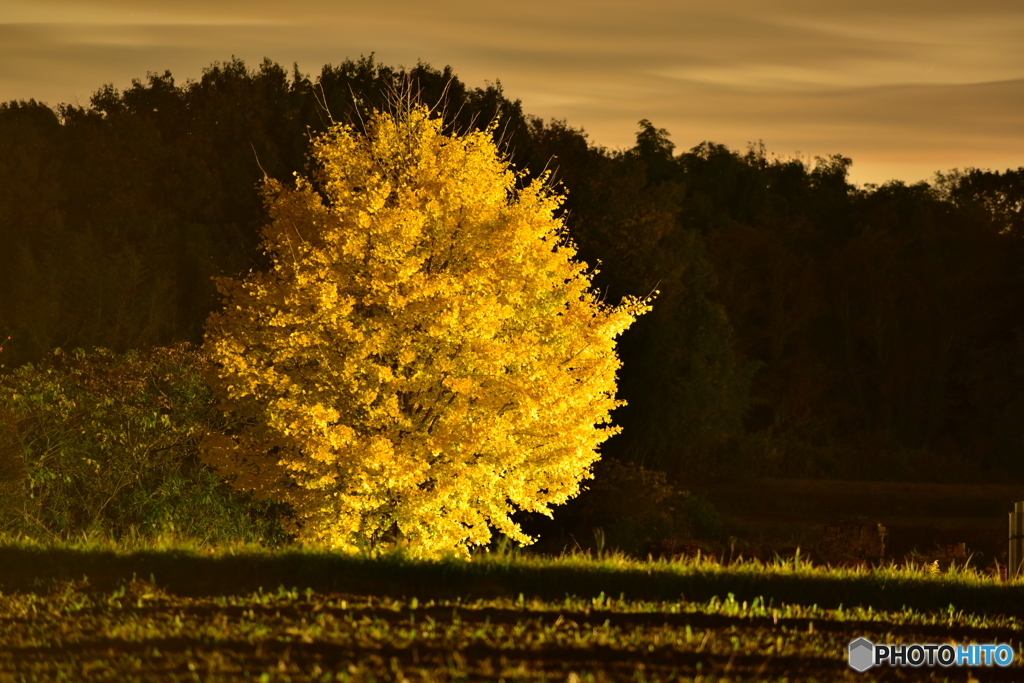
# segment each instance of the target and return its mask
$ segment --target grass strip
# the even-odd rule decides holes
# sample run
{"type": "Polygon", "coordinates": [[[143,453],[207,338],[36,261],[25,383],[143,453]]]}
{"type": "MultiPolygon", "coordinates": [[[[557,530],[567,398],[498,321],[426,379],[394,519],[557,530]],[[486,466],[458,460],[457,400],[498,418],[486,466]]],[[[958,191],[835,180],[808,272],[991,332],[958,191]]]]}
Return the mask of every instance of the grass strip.
{"type": "Polygon", "coordinates": [[[170,594],[193,597],[249,594],[264,589],[296,587],[322,593],[340,593],[442,600],[471,600],[522,595],[547,601],[575,597],[590,599],[609,596],[648,601],[707,601],[732,595],[736,602],[761,600],[775,605],[796,604],[835,609],[841,606],[889,611],[912,610],[928,612],[959,610],[970,613],[1024,617],[1024,582],[1001,583],[968,568],[934,575],[918,569],[891,566],[872,569],[824,569],[794,560],[769,563],[745,562],[725,566],[704,560],[668,561],[637,561],[620,555],[540,557],[514,553],[478,554],[471,560],[415,561],[395,552],[375,558],[343,555],[323,550],[290,548],[276,551],[241,546],[210,552],[194,548],[132,549],[98,546],[43,546],[7,540],[0,548],[0,592],[37,592],[57,582],[86,578],[95,590],[112,590],[135,577],[149,579],[170,594]]]}

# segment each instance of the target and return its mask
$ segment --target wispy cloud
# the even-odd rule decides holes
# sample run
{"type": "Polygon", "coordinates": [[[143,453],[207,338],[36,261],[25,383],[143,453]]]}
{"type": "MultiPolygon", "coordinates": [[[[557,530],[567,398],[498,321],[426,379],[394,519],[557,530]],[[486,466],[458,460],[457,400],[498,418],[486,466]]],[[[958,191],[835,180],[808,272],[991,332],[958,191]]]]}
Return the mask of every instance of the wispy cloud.
{"type": "Polygon", "coordinates": [[[681,149],[709,139],[742,149],[748,141],[763,139],[770,150],[785,155],[842,153],[854,157],[853,180],[879,183],[897,176],[911,182],[955,166],[1004,167],[1024,165],[1024,127],[1019,123],[1024,97],[1024,17],[1017,0],[984,0],[967,4],[957,0],[837,3],[803,0],[719,0],[714,3],[662,0],[642,3],[621,1],[482,3],[465,0],[413,1],[209,0],[25,0],[0,13],[0,100],[34,97],[48,102],[85,101],[104,82],[124,87],[149,72],[170,69],[179,81],[199,77],[201,68],[236,55],[255,65],[265,57],[315,73],[323,65],[374,52],[383,63],[410,66],[421,60],[440,68],[449,63],[471,87],[500,78],[509,96],[522,99],[526,112],[584,127],[592,141],[613,148],[631,146],[640,117],[669,129],[681,149]]]}

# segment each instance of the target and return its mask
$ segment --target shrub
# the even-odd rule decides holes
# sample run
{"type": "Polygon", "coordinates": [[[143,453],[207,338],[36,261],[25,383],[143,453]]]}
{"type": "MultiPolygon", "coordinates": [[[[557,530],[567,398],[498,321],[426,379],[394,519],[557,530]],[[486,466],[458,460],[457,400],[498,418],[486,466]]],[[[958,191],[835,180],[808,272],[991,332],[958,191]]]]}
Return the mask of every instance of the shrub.
{"type": "Polygon", "coordinates": [[[0,519],[15,514],[22,504],[25,494],[26,471],[25,460],[22,449],[17,437],[17,422],[15,414],[8,408],[0,407],[0,519]]]}
{"type": "Polygon", "coordinates": [[[636,555],[641,555],[681,542],[720,540],[723,530],[721,519],[713,505],[698,494],[677,490],[670,485],[664,472],[647,469],[635,463],[624,463],[610,458],[601,461],[595,468],[594,481],[573,505],[572,517],[577,531],[585,537],[600,528],[606,546],[636,555]]]}
{"type": "Polygon", "coordinates": [[[50,539],[92,534],[118,539],[128,534],[144,537],[170,531],[198,541],[239,540],[277,542],[285,538],[274,518],[285,511],[263,503],[253,507],[247,497],[238,495],[198,459],[198,443],[209,428],[226,428],[222,414],[212,408],[212,398],[199,373],[201,358],[197,350],[185,344],[170,348],[157,348],[118,355],[104,349],[65,353],[59,349],[38,365],[25,365],[0,378],[0,485],[3,499],[0,509],[0,529],[50,539]]]}

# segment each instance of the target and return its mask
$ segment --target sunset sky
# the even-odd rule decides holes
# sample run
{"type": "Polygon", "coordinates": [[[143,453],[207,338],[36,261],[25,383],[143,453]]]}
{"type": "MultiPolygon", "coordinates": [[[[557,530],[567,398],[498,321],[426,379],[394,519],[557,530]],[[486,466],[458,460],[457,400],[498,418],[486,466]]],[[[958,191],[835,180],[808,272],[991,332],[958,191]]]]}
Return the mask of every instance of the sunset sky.
{"type": "Polygon", "coordinates": [[[522,100],[524,112],[584,128],[592,142],[614,149],[632,146],[641,117],[669,130],[679,152],[709,139],[743,151],[749,142],[763,140],[770,154],[808,159],[838,152],[854,159],[850,179],[857,184],[930,179],[935,171],[969,167],[1000,169],[1024,167],[1024,4],[1019,0],[871,0],[824,2],[817,0],[690,0],[557,2],[530,0],[513,3],[401,0],[0,0],[0,101],[34,98],[52,105],[65,102],[87,105],[91,94],[106,82],[122,89],[149,73],[170,70],[179,83],[199,78],[205,66],[237,56],[254,68],[266,57],[315,77],[323,65],[372,54],[383,64],[414,66],[419,59],[439,69],[449,64],[470,88],[500,79],[507,97],[522,100]]]}

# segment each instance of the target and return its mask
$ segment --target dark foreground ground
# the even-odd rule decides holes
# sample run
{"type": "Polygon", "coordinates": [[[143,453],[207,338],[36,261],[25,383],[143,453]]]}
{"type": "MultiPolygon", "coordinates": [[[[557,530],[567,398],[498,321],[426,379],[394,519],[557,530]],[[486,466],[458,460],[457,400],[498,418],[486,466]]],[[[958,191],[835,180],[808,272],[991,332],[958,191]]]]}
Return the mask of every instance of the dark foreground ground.
{"type": "Polygon", "coordinates": [[[348,558],[324,552],[223,552],[47,548],[0,545],[0,681],[671,681],[919,681],[1024,681],[1020,661],[1009,667],[874,669],[858,674],[847,665],[847,645],[858,637],[889,643],[1008,643],[1019,653],[1024,625],[1024,583],[998,583],[979,575],[930,575],[893,568],[871,572],[848,570],[827,571],[797,563],[763,565],[630,561],[620,557],[558,559],[508,555],[421,564],[398,557],[348,558]]]}

